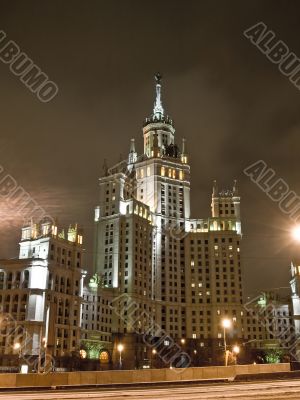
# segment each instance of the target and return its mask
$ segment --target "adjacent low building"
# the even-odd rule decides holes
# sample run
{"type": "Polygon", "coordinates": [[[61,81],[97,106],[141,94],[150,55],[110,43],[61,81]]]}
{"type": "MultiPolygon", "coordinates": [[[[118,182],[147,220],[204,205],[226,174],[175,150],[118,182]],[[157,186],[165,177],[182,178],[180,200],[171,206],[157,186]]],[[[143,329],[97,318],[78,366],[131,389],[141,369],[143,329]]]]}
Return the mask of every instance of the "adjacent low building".
{"type": "Polygon", "coordinates": [[[83,251],[82,246],[82,235],[76,227],[71,227],[66,231],[58,231],[58,227],[54,224],[47,222],[38,224],[30,223],[22,228],[22,232],[20,244],[19,258],[10,260],[0,260],[0,304],[2,312],[2,321],[0,335],[0,343],[1,363],[14,363],[14,355],[20,358],[30,360],[32,369],[37,369],[36,358],[41,366],[46,353],[49,360],[55,359],[59,360],[78,351],[81,331],[81,306],[83,290],[83,280],[86,273],[82,268],[83,251]]]}

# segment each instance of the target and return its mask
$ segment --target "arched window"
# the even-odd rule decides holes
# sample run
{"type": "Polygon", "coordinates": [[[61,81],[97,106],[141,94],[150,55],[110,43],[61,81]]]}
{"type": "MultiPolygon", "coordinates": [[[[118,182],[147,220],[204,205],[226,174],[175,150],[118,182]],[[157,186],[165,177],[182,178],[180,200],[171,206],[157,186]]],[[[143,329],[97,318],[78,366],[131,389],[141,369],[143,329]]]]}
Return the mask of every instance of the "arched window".
{"type": "Polygon", "coordinates": [[[99,360],[100,358],[100,363],[109,363],[109,353],[107,351],[103,351],[100,353],[99,360]]]}

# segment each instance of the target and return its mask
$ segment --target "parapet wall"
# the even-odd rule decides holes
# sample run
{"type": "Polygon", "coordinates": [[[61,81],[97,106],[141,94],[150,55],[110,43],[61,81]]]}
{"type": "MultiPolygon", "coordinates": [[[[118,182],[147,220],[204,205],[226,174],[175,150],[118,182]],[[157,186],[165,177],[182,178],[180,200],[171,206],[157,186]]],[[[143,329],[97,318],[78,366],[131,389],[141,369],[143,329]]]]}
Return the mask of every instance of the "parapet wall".
{"type": "Polygon", "coordinates": [[[290,372],[290,363],[281,363],[279,364],[262,364],[238,365],[225,367],[225,366],[180,369],[176,370],[168,369],[130,370],[118,371],[97,371],[52,373],[46,374],[16,374],[12,373],[6,374],[0,374],[0,388],[43,387],[67,386],[88,385],[132,384],[137,383],[147,383],[164,382],[223,379],[234,379],[237,375],[250,374],[290,372]]]}

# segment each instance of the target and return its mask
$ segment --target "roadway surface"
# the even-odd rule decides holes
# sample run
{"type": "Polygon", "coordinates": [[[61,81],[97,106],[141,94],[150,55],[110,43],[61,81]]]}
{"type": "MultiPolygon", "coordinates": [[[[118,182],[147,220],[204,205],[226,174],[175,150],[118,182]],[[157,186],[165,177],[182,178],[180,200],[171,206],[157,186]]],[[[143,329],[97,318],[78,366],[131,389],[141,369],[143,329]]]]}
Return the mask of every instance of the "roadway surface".
{"type": "Polygon", "coordinates": [[[95,400],[155,400],[161,399],[184,400],[202,400],[233,399],[242,400],[247,399],[260,400],[264,399],[281,400],[300,399],[300,380],[287,381],[275,381],[248,383],[210,384],[194,385],[174,386],[135,388],[117,388],[109,389],[105,388],[93,389],[71,389],[67,391],[58,391],[54,390],[34,392],[4,392],[0,393],[0,400],[58,400],[62,399],[69,400],[84,400],[88,399],[95,400]]]}

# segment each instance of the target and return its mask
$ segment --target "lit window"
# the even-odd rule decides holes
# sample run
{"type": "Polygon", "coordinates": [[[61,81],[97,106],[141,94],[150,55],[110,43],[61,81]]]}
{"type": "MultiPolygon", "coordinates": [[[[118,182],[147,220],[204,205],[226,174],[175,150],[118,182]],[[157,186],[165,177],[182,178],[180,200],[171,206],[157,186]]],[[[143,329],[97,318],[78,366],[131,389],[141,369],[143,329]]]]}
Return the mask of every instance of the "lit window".
{"type": "Polygon", "coordinates": [[[107,351],[102,351],[100,354],[100,362],[103,363],[108,363],[109,361],[109,355],[107,351]]]}
{"type": "Polygon", "coordinates": [[[195,283],[193,283],[192,282],[191,287],[195,287],[195,283]]]}
{"type": "Polygon", "coordinates": [[[192,336],[193,339],[196,339],[197,337],[196,333],[193,333],[192,336]]]}
{"type": "Polygon", "coordinates": [[[141,178],[144,178],[144,169],[143,168],[140,170],[141,174],[141,178]]]}
{"type": "Polygon", "coordinates": [[[220,333],[218,333],[217,337],[220,338],[222,337],[222,334],[220,333]]]}
{"type": "Polygon", "coordinates": [[[181,169],[179,172],[179,179],[182,180],[183,180],[183,172],[181,169]]]}
{"type": "Polygon", "coordinates": [[[174,180],[176,177],[176,171],[174,168],[172,171],[172,176],[174,180]]]}
{"type": "Polygon", "coordinates": [[[161,167],[161,176],[165,176],[165,167],[161,167]]]}
{"type": "Polygon", "coordinates": [[[150,175],[150,167],[147,167],[147,177],[151,176],[150,175]]]}
{"type": "Polygon", "coordinates": [[[172,176],[172,170],[173,169],[169,168],[168,173],[168,177],[171,178],[172,176]]]}

